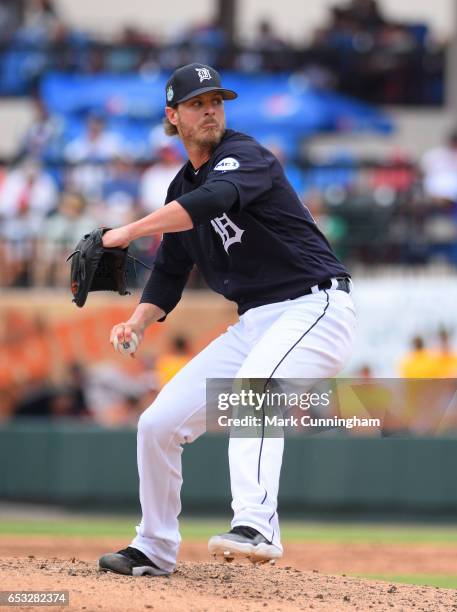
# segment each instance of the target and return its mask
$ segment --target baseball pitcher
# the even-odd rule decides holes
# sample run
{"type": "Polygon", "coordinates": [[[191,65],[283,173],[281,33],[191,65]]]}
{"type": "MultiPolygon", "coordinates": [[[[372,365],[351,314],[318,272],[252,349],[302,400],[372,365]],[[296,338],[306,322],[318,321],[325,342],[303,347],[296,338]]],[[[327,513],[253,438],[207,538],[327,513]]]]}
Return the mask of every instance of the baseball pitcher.
{"type": "MultiPolygon", "coordinates": [[[[356,324],[349,274],[286,179],[283,169],[275,156],[250,136],[225,128],[224,101],[236,99],[237,93],[222,87],[219,74],[210,66],[191,64],[177,69],[166,84],[165,132],[180,137],[189,157],[169,186],[165,206],[141,219],[103,234],[103,247],[126,248],[132,240],[153,234],[164,235],[140,301],[129,320],[113,327],[110,342],[129,342],[134,332],[140,342],[148,325],[164,320],[178,303],[194,263],[210,287],[238,305],[239,320],[186,365],[162,390],[152,405],[141,415],[138,425],[138,463],[142,519],[128,548],[101,556],[99,569],[130,575],[166,575],[174,570],[180,541],[179,527],[182,445],[193,441],[205,432],[206,378],[250,379],[297,378],[319,379],[335,376],[345,364],[351,352],[356,324]]],[[[283,450],[283,437],[231,437],[229,449],[233,518],[229,532],[211,537],[208,551],[226,558],[247,557],[258,563],[282,557],[277,511],[277,498],[283,450]]]]}

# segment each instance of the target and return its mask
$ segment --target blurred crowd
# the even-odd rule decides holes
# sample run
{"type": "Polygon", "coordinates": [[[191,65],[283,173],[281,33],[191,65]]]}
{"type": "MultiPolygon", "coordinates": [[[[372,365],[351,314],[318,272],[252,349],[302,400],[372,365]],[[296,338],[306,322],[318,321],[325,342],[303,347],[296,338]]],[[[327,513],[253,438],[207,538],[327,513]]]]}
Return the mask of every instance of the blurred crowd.
{"type": "MultiPolygon", "coordinates": [[[[133,160],[117,135],[107,130],[103,118],[97,114],[87,118],[86,132],[69,143],[63,149],[64,164],[45,166],[40,154],[54,136],[51,118],[40,116],[26,134],[15,164],[3,168],[0,178],[0,251],[4,264],[0,273],[0,286],[68,286],[68,265],[64,261],[78,240],[87,232],[99,226],[114,227],[130,222],[155,210],[163,205],[168,185],[184,162],[178,143],[153,129],[151,133],[151,165],[140,165],[133,160]]],[[[158,237],[151,237],[136,242],[133,248],[145,263],[151,262],[158,244],[158,237]]],[[[130,279],[131,283],[141,285],[142,276],[130,279]]]]}
{"type": "MultiPolygon", "coordinates": [[[[235,45],[217,21],[188,27],[168,41],[130,27],[110,41],[97,41],[91,33],[76,31],[60,12],[58,3],[51,0],[0,1],[0,33],[4,42],[0,65],[0,89],[18,77],[28,84],[22,92],[34,97],[35,118],[21,140],[13,159],[0,164],[0,287],[66,286],[68,273],[65,258],[83,234],[96,226],[117,226],[140,217],[163,205],[168,184],[185,160],[178,141],[164,136],[161,125],[151,125],[147,138],[140,137],[141,151],[135,148],[122,130],[116,132],[105,111],[90,109],[75,122],[86,122],[72,136],[67,117],[51,113],[39,95],[40,77],[56,69],[84,74],[101,72],[128,73],[169,69],[193,60],[248,72],[292,70],[318,89],[336,88],[361,98],[370,97],[381,103],[417,97],[422,76],[428,74],[422,60],[436,47],[425,25],[395,23],[387,19],[378,0],[346,0],[330,8],[327,20],[299,50],[277,33],[271,23],[263,20],[251,39],[235,45]]],[[[284,150],[284,145],[270,141],[262,143],[273,150],[284,165],[287,176],[339,254],[349,265],[394,263],[411,265],[440,260],[457,264],[457,250],[454,244],[457,231],[456,201],[457,132],[420,160],[396,149],[379,159],[360,159],[343,148],[317,160],[310,152],[307,140],[294,152],[284,150]]],[[[158,245],[155,237],[134,242],[135,255],[150,265],[158,245]]],[[[141,286],[146,275],[143,269],[132,270],[130,285],[141,286]]],[[[191,286],[205,286],[196,273],[192,275],[191,286]]]]}
{"type": "Polygon", "coordinates": [[[426,335],[416,335],[410,339],[410,347],[398,361],[396,378],[378,378],[369,364],[364,364],[354,375],[354,389],[360,404],[370,417],[380,417],[382,425],[380,433],[384,436],[455,436],[457,429],[457,407],[455,401],[455,381],[457,377],[457,353],[450,329],[442,326],[426,335]]]}
{"type": "Polygon", "coordinates": [[[424,337],[418,335],[413,337],[411,341],[411,348],[400,362],[399,372],[402,377],[415,379],[424,378],[457,378],[457,350],[453,347],[451,332],[442,326],[437,333],[436,342],[432,343],[428,347],[424,337]]]}
{"type": "MultiPolygon", "coordinates": [[[[457,379],[457,350],[454,345],[451,330],[441,325],[437,331],[426,338],[419,334],[412,337],[409,346],[404,355],[399,358],[397,369],[397,376],[406,379],[457,379]]],[[[355,378],[366,379],[376,378],[376,374],[370,364],[363,364],[356,371],[352,373],[355,378]]]]}
{"type": "Polygon", "coordinates": [[[439,66],[442,61],[442,49],[429,33],[426,23],[405,23],[392,21],[385,16],[381,4],[376,0],[349,0],[332,7],[326,24],[314,32],[310,48],[316,67],[320,68],[320,79],[325,78],[322,67],[328,68],[327,80],[336,84],[339,89],[358,98],[380,103],[412,103],[417,104],[437,101],[440,95],[442,73],[439,66]],[[425,80],[427,83],[428,93],[424,92],[425,80]]]}
{"type": "Polygon", "coordinates": [[[87,362],[69,362],[58,375],[41,378],[30,378],[12,383],[2,389],[2,400],[0,404],[0,424],[14,419],[32,419],[45,417],[54,421],[77,419],[107,427],[135,427],[140,415],[154,400],[160,390],[189,360],[193,355],[188,339],[181,334],[171,338],[169,344],[164,350],[157,352],[142,349],[135,359],[122,360],[110,359],[87,362]]]}
{"type": "MultiPolygon", "coordinates": [[[[0,287],[66,287],[68,283],[68,265],[64,261],[83,234],[98,226],[114,227],[130,222],[163,206],[169,183],[185,161],[179,141],[165,136],[160,125],[150,128],[150,160],[134,159],[120,136],[108,129],[101,114],[89,114],[84,132],[63,146],[63,163],[45,163],[42,153],[56,137],[55,126],[60,119],[49,116],[37,102],[37,118],[24,136],[14,163],[0,167],[0,287]]],[[[440,261],[457,265],[457,131],[453,131],[444,142],[415,160],[399,150],[393,150],[389,156],[375,160],[359,160],[344,150],[335,151],[326,159],[314,159],[304,146],[297,157],[291,157],[276,143],[265,143],[280,159],[293,186],[339,254],[349,264],[388,264],[419,265],[440,261]]],[[[158,243],[157,236],[135,241],[134,255],[151,265],[158,243]]],[[[129,276],[132,287],[143,286],[146,271],[138,266],[129,276]]],[[[205,284],[194,271],[191,280],[191,287],[201,287],[205,284]]]]}
{"type": "Polygon", "coordinates": [[[294,44],[287,37],[280,35],[270,21],[262,20],[249,38],[242,40],[226,31],[218,18],[170,33],[167,39],[157,33],[126,25],[119,34],[106,41],[93,33],[77,30],[68,23],[54,0],[0,0],[0,35],[3,42],[4,69],[0,79],[0,90],[7,94],[26,93],[35,90],[42,75],[51,70],[73,71],[83,73],[111,72],[118,73],[135,72],[146,73],[160,69],[168,71],[176,66],[195,61],[242,72],[273,71],[300,71],[313,85],[338,90],[376,103],[432,104],[441,103],[443,94],[444,45],[433,37],[426,24],[395,22],[387,18],[378,0],[343,0],[330,7],[326,21],[309,36],[294,44]]]}

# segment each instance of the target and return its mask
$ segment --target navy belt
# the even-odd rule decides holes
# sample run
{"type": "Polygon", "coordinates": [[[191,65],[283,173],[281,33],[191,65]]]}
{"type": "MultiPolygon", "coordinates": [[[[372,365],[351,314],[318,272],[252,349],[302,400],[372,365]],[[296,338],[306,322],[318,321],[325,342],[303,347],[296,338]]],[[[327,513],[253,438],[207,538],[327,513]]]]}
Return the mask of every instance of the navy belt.
{"type": "Polygon", "coordinates": [[[351,285],[352,283],[350,277],[338,277],[329,279],[311,287],[306,290],[303,295],[308,295],[312,293],[316,293],[322,290],[327,289],[334,289],[343,291],[347,293],[351,293],[351,285]]]}

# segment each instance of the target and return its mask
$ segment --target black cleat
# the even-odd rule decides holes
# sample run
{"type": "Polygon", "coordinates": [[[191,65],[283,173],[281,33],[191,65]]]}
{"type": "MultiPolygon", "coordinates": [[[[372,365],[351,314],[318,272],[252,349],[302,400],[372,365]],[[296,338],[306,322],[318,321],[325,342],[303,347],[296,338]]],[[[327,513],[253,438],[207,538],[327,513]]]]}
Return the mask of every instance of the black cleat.
{"type": "Polygon", "coordinates": [[[99,561],[99,570],[112,572],[125,575],[138,576],[148,575],[157,576],[167,575],[169,573],[162,570],[143,553],[135,548],[130,546],[115,553],[109,553],[102,556],[99,561]]]}
{"type": "Polygon", "coordinates": [[[211,537],[208,543],[209,552],[215,557],[221,557],[227,561],[231,561],[236,558],[247,558],[254,563],[262,563],[269,562],[273,563],[278,559],[282,557],[282,551],[270,542],[254,528],[246,526],[236,526],[229,532],[211,537]]]}

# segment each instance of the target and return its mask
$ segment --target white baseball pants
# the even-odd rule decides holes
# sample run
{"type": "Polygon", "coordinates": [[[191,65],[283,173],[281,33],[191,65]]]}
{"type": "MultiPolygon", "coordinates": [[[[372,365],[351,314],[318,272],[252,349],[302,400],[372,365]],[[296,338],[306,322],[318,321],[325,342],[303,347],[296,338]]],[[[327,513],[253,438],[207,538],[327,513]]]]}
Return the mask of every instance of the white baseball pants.
{"type": "MultiPolygon", "coordinates": [[[[181,510],[180,493],[182,481],[181,456],[183,444],[193,441],[205,432],[206,424],[206,378],[327,378],[335,376],[345,364],[351,352],[355,328],[355,311],[350,295],[340,290],[330,289],[320,291],[295,299],[253,308],[241,316],[239,321],[197,355],[164,387],[154,402],[139,418],[137,449],[142,519],[131,545],[140,550],[165,571],[172,571],[175,566],[180,540],[178,517],[181,510]]],[[[233,515],[232,526],[245,525],[255,528],[282,550],[276,508],[284,440],[277,438],[230,438],[229,455],[233,515]]]]}

